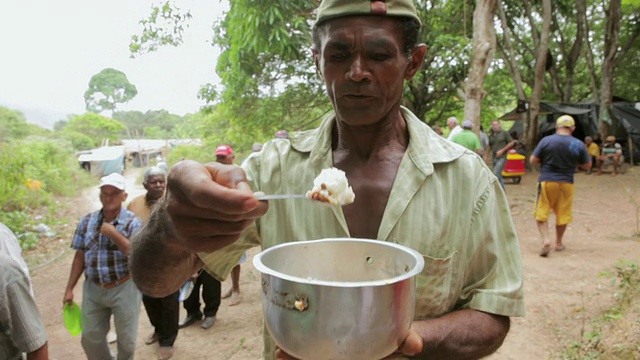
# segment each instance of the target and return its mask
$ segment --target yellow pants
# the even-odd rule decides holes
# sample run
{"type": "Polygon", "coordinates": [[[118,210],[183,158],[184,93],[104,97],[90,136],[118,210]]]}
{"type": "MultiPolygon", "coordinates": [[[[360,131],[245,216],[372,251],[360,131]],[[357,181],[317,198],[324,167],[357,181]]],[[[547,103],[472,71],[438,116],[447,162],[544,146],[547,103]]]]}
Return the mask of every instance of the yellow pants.
{"type": "Polygon", "coordinates": [[[537,221],[547,222],[552,209],[556,215],[556,225],[568,225],[572,220],[572,208],[574,193],[574,184],[561,182],[548,182],[544,181],[538,184],[538,195],[534,207],[533,215],[537,221]]]}

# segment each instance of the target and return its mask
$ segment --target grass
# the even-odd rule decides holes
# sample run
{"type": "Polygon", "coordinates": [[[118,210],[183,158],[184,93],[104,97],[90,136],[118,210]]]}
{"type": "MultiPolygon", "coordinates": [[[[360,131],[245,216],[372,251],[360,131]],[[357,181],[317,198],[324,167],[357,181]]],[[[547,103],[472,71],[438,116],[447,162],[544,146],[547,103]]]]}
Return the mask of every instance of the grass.
{"type": "Polygon", "coordinates": [[[579,338],[571,339],[566,343],[564,349],[555,358],[566,360],[611,359],[640,359],[640,259],[634,261],[620,260],[615,264],[612,270],[599,274],[603,277],[609,278],[612,291],[612,302],[606,310],[593,319],[583,319],[579,338]]]}

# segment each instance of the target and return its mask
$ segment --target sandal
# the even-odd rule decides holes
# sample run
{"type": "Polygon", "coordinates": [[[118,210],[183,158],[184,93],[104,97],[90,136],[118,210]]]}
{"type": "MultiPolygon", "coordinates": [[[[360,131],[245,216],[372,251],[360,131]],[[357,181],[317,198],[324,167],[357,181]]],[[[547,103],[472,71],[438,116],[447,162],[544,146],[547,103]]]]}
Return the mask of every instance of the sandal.
{"type": "Polygon", "coordinates": [[[550,251],[550,245],[547,245],[543,246],[539,253],[539,256],[543,257],[547,257],[550,251]]]}
{"type": "Polygon", "coordinates": [[[561,246],[556,246],[555,249],[555,251],[562,251],[566,249],[567,248],[563,245],[559,245],[561,246]]]}

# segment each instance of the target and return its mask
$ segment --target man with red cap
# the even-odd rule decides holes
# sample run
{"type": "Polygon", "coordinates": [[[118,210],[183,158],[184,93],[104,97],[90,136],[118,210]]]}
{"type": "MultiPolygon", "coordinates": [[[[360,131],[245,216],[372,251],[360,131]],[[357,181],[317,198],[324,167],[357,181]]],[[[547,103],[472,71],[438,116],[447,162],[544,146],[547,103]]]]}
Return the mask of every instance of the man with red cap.
{"type": "MultiPolygon", "coordinates": [[[[241,264],[246,260],[246,253],[244,253],[238,263],[233,268],[231,272],[231,279],[232,283],[231,287],[224,292],[220,298],[225,299],[230,298],[229,306],[234,306],[240,303],[240,296],[239,281],[241,268],[241,264]]],[[[231,146],[222,144],[216,148],[216,161],[223,164],[231,165],[235,159],[235,154],[231,146]]]]}
{"type": "MultiPolygon", "coordinates": [[[[201,319],[204,312],[204,320],[202,321],[201,328],[206,329],[210,328],[216,321],[216,315],[221,302],[221,282],[205,271],[200,271],[194,281],[194,287],[189,297],[183,301],[183,305],[187,313],[185,317],[179,325],[180,329],[186,327],[201,319]],[[205,305],[202,313],[200,309],[200,289],[202,286],[202,298],[205,305]]],[[[235,157],[234,149],[230,146],[224,144],[217,147],[215,153],[217,162],[224,164],[232,164],[235,157]]],[[[239,275],[239,267],[238,269],[238,277],[239,275]]]]}

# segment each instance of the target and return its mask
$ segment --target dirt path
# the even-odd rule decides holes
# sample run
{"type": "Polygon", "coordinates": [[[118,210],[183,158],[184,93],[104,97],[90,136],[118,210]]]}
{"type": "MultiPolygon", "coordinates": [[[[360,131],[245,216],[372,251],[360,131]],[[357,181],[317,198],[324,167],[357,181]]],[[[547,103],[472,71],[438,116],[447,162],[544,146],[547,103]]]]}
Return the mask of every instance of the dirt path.
{"type": "MultiPolygon", "coordinates": [[[[540,246],[536,227],[530,214],[535,196],[536,174],[527,174],[519,185],[506,185],[515,224],[520,238],[524,268],[527,317],[512,320],[512,329],[503,346],[491,359],[550,359],[565,339],[579,335],[580,330],[590,322],[585,320],[609,306],[612,294],[608,279],[597,276],[603,271],[611,269],[618,259],[640,259],[640,240],[631,236],[636,230],[636,208],[629,198],[640,199],[640,183],[638,174],[631,171],[618,177],[577,174],[574,219],[565,236],[567,251],[551,254],[549,258],[540,258],[537,254],[540,246]]],[[[241,279],[242,303],[231,308],[224,299],[215,326],[206,331],[195,325],[181,331],[176,342],[175,359],[259,359],[262,347],[261,334],[261,313],[258,275],[251,263],[251,258],[258,250],[253,248],[242,268],[241,279]]],[[[38,304],[47,325],[51,359],[73,359],[84,358],[79,337],[71,337],[62,326],[61,301],[71,265],[72,252],[68,251],[55,261],[34,271],[32,275],[38,304]]],[[[155,347],[143,343],[151,328],[145,312],[141,309],[137,354],[138,359],[155,359],[155,347]]],[[[77,199],[73,211],[77,212],[77,218],[87,211],[96,209],[97,192],[89,190],[77,199]]],[[[78,301],[81,296],[81,285],[74,290],[78,301]]],[[[136,178],[138,174],[127,173],[127,179],[136,178]]],[[[141,192],[141,186],[129,188],[141,192]]],[[[62,239],[68,247],[69,239],[62,239]]]]}

